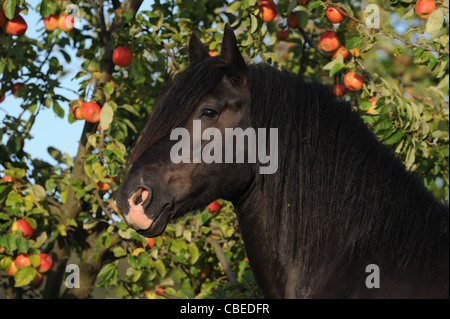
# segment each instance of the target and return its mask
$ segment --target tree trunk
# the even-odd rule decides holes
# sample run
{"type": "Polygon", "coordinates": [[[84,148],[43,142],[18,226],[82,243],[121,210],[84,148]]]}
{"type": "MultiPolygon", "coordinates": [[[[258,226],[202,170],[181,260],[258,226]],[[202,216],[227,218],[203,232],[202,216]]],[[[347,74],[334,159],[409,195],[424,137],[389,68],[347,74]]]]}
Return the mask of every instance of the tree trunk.
{"type": "MultiPolygon", "coordinates": [[[[122,16],[124,12],[130,12],[135,15],[144,0],[127,0],[122,3],[122,6],[115,10],[115,16],[112,25],[108,31],[103,27],[100,36],[104,54],[100,63],[100,69],[101,75],[94,91],[98,96],[103,97],[96,102],[102,107],[104,100],[103,92],[101,88],[103,84],[109,82],[114,71],[114,65],[112,61],[112,55],[114,47],[114,43],[117,36],[116,30],[122,26],[122,16]]],[[[66,265],[70,255],[70,244],[74,238],[74,232],[68,232],[66,237],[60,236],[55,242],[51,253],[54,260],[53,270],[48,273],[44,289],[44,298],[59,298],[61,286],[64,277],[66,265]]],[[[96,238],[93,246],[82,254],[81,258],[80,269],[80,284],[86,286],[82,289],[66,289],[61,297],[74,298],[86,298],[92,290],[97,276],[102,266],[102,258],[107,249],[100,249],[96,260],[93,259],[96,241],[96,238]]],[[[95,124],[86,122],[83,129],[80,140],[79,145],[72,172],[72,181],[84,181],[89,182],[84,170],[84,157],[90,153],[86,146],[89,135],[95,130],[95,124]]],[[[75,191],[71,188],[69,188],[65,203],[61,207],[62,215],[58,225],[66,225],[67,219],[76,219],[82,210],[82,200],[77,199],[75,191]]],[[[98,10],[98,8],[94,8],[98,13],[99,25],[104,26],[104,20],[103,13],[98,10]]]]}

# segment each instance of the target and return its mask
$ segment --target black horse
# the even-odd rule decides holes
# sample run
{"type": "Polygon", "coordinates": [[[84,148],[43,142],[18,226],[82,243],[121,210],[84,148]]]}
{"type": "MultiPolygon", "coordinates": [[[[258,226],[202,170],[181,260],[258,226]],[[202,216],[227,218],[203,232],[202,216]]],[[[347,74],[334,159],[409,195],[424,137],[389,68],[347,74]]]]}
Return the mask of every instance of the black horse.
{"type": "MultiPolygon", "coordinates": [[[[221,56],[210,57],[197,36],[193,33],[189,45],[190,66],[176,76],[173,82],[162,94],[138,142],[129,157],[130,168],[117,193],[117,203],[128,225],[148,238],[160,235],[170,221],[190,211],[201,208],[219,197],[232,201],[235,206],[248,258],[256,279],[265,297],[272,298],[449,298],[449,264],[448,207],[438,203],[413,174],[370,132],[359,115],[344,101],[336,99],[328,87],[306,81],[300,76],[278,70],[268,65],[247,65],[239,52],[233,30],[227,25],[224,33],[221,56]],[[226,128],[266,128],[266,142],[270,139],[269,128],[277,128],[278,164],[273,174],[261,174],[261,168],[268,166],[266,162],[196,162],[191,154],[184,162],[174,161],[170,152],[179,141],[171,137],[172,130],[182,127],[194,135],[195,123],[200,123],[202,132],[209,128],[216,128],[226,135],[226,128]]],[[[211,141],[203,140],[201,146],[205,147],[211,141]]],[[[246,147],[252,147],[246,139],[246,147]]]]}

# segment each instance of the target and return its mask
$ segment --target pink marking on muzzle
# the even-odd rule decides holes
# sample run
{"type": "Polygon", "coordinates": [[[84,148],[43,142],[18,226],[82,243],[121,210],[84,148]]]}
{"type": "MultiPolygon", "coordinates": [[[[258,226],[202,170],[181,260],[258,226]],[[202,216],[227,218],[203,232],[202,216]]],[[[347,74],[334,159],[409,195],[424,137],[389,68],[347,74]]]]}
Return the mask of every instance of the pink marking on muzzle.
{"type": "Polygon", "coordinates": [[[148,218],[145,214],[144,209],[142,205],[149,196],[149,191],[141,187],[137,192],[132,195],[128,200],[129,205],[130,209],[126,217],[127,222],[134,228],[140,230],[144,230],[149,228],[153,222],[153,220],[148,218]],[[137,205],[136,200],[140,195],[141,199],[137,205]]]}

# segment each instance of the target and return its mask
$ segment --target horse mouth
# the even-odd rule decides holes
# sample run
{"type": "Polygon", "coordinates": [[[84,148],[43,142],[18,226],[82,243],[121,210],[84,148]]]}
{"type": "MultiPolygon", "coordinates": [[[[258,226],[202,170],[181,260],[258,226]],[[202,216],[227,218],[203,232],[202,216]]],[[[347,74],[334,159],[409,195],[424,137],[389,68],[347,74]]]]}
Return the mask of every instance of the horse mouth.
{"type": "Polygon", "coordinates": [[[175,214],[172,203],[168,202],[168,203],[164,204],[162,208],[157,215],[154,216],[150,225],[147,229],[136,229],[137,232],[142,235],[149,238],[152,237],[156,237],[162,234],[168,224],[175,214]]]}

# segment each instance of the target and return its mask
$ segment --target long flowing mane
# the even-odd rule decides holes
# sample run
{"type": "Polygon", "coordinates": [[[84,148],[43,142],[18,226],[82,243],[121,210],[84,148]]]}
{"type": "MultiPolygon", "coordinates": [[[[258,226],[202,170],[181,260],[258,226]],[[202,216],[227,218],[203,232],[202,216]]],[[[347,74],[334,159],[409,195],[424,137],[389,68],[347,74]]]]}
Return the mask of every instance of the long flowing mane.
{"type": "MultiPolygon", "coordinates": [[[[324,255],[331,256],[344,250],[354,260],[363,260],[368,252],[375,253],[378,259],[371,262],[387,261],[394,266],[405,267],[411,260],[418,261],[427,268],[431,267],[430,261],[440,252],[439,247],[445,239],[439,229],[448,230],[447,208],[436,203],[414,174],[405,170],[404,166],[368,129],[359,115],[347,102],[337,99],[328,87],[314,82],[307,82],[302,77],[264,64],[248,66],[248,73],[251,96],[251,113],[252,123],[255,128],[278,128],[279,144],[279,171],[272,175],[257,175],[257,183],[265,194],[271,194],[271,220],[266,225],[288,225],[292,226],[270,235],[287,251],[274,250],[273,255],[292,254],[293,260],[302,259],[306,273],[313,270],[324,255]],[[303,251],[314,251],[315,254],[295,255],[303,251]]],[[[175,77],[173,82],[161,96],[138,142],[127,161],[131,165],[147,149],[186,121],[202,97],[212,91],[218,84],[224,75],[218,58],[207,58],[192,65],[175,77]]],[[[270,232],[271,228],[260,231],[270,232]]]]}
{"type": "Polygon", "coordinates": [[[281,71],[267,65],[250,66],[251,115],[254,127],[277,127],[279,132],[279,171],[274,175],[258,175],[264,194],[270,194],[271,220],[265,225],[291,225],[274,235],[273,240],[287,247],[286,252],[274,251],[273,254],[294,254],[293,258],[300,257],[306,272],[312,271],[324,255],[332,256],[338,252],[347,252],[350,258],[367,262],[366,255],[375,253],[378,258],[371,262],[382,262],[386,266],[405,267],[412,259],[429,269],[432,258],[438,254],[445,238],[440,230],[448,230],[448,208],[437,203],[413,173],[406,171],[404,166],[385,145],[381,144],[369,130],[357,112],[352,110],[350,104],[335,97],[329,87],[316,83],[308,83],[301,76],[281,71]],[[315,252],[308,255],[294,256],[301,251],[315,252]]]}

